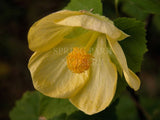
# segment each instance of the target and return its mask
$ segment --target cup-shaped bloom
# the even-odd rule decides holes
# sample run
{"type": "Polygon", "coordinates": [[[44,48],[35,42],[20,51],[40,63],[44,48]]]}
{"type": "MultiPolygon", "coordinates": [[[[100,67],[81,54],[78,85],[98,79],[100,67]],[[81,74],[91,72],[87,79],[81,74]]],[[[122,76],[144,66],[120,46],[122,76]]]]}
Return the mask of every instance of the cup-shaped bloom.
{"type": "Polygon", "coordinates": [[[28,67],[29,67],[35,89],[48,96],[58,98],[67,98],[78,108],[88,114],[93,114],[101,111],[105,109],[111,102],[114,96],[116,90],[117,82],[117,68],[120,67],[127,82],[129,86],[135,90],[138,90],[140,85],[140,81],[138,77],[128,68],[125,56],[123,51],[121,47],[118,42],[124,39],[129,36],[122,31],[117,28],[112,21],[105,17],[99,15],[84,11],[75,11],[63,10],[58,12],[53,13],[41,19],[35,23],[30,29],[28,35],[29,47],[34,53],[30,59],[28,67]],[[114,56],[114,57],[118,63],[118,67],[111,59],[109,52],[110,49],[114,56]]]}

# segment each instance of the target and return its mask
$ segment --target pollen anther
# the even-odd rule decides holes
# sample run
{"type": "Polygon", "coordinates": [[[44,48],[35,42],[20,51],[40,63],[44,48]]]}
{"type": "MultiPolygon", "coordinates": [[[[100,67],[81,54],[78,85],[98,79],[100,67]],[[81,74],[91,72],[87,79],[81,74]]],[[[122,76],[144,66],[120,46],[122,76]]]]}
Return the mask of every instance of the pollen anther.
{"type": "Polygon", "coordinates": [[[89,69],[92,62],[92,57],[93,59],[92,55],[88,54],[85,50],[84,48],[73,48],[73,51],[68,54],[67,59],[67,65],[70,70],[74,73],[81,73],[89,69]]]}

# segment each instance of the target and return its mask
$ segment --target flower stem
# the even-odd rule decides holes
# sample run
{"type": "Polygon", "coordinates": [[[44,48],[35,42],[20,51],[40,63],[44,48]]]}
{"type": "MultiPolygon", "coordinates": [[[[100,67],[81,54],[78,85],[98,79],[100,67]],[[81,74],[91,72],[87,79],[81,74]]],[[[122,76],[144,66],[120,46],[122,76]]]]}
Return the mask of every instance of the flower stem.
{"type": "Polygon", "coordinates": [[[117,17],[119,17],[118,5],[119,1],[120,0],[115,0],[115,9],[117,17]]]}

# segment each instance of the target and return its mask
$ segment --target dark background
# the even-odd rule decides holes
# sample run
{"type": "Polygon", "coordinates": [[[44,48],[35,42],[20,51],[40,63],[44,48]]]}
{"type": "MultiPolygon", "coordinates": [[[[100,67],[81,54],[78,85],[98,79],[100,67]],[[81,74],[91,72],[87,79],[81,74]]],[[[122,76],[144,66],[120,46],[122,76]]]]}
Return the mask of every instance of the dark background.
{"type": "MultiPolygon", "coordinates": [[[[70,1],[68,0],[24,0],[1,0],[0,3],[0,120],[9,120],[9,112],[14,106],[16,100],[20,99],[24,92],[30,90],[34,90],[31,79],[29,71],[27,67],[28,61],[32,53],[28,48],[27,35],[29,29],[32,24],[39,19],[53,12],[62,9],[70,1]]],[[[148,14],[145,20],[147,32],[148,33],[147,37],[148,41],[147,45],[149,50],[145,55],[144,60],[142,66],[142,70],[139,75],[142,81],[142,85],[139,93],[144,96],[147,96],[153,98],[159,98],[160,94],[160,38],[160,34],[159,29],[154,21],[154,15],[148,14]]],[[[110,0],[108,0],[108,3],[104,1],[104,6],[106,6],[104,9],[104,14],[109,17],[114,18],[115,11],[113,2],[110,0]]],[[[121,10],[121,4],[120,7],[120,11],[122,16],[134,17],[127,14],[121,10]]]]}

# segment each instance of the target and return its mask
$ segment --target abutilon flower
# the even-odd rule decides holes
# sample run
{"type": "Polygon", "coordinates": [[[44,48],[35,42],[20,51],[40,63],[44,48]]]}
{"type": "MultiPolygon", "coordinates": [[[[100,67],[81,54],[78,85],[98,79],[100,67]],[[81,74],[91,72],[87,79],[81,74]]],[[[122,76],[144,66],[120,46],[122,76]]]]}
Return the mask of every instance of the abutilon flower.
{"type": "Polygon", "coordinates": [[[129,36],[125,33],[117,28],[112,21],[105,17],[85,11],[75,11],[63,10],[51,14],[41,19],[37,22],[33,24],[29,31],[28,36],[29,47],[34,53],[30,59],[28,66],[31,73],[32,78],[34,87],[39,91],[45,95],[56,98],[68,98],[73,105],[87,114],[93,114],[101,111],[105,109],[111,102],[115,94],[117,83],[117,70],[119,66],[122,71],[125,79],[129,86],[135,90],[138,90],[140,86],[140,81],[138,77],[128,68],[125,56],[123,50],[118,42],[124,39],[129,36]],[[118,64],[115,64],[111,58],[110,52],[112,52],[118,64]]]}

